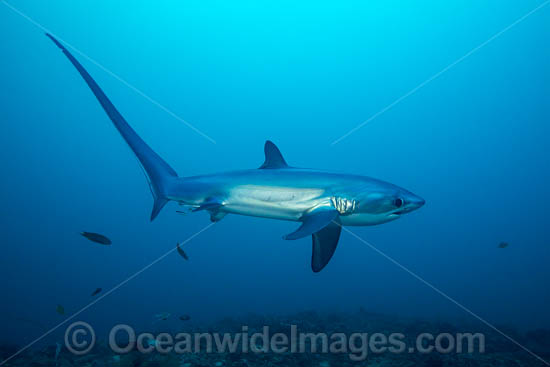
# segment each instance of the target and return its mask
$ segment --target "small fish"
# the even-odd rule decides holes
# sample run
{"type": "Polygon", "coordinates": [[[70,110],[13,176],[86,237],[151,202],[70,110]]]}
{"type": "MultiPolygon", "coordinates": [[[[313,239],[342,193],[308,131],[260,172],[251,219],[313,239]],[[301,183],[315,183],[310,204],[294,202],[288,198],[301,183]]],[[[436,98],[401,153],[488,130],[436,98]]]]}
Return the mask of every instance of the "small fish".
{"type": "Polygon", "coordinates": [[[186,321],[190,320],[190,316],[188,315],[182,315],[178,318],[182,321],[186,321]]]}
{"type": "Polygon", "coordinates": [[[168,319],[171,315],[171,314],[167,312],[163,312],[155,315],[154,316],[157,321],[164,321],[168,319]]]}
{"type": "Polygon", "coordinates": [[[90,241],[105,245],[111,245],[111,240],[105,236],[97,233],[89,232],[81,232],[80,234],[90,240],[90,241]]]}
{"type": "Polygon", "coordinates": [[[188,260],[189,259],[187,255],[182,249],[183,248],[181,248],[179,243],[177,243],[177,250],[180,256],[184,258],[186,260],[188,260]]]}
{"type": "Polygon", "coordinates": [[[56,308],[56,312],[61,315],[64,315],[65,313],[64,307],[63,306],[58,304],[56,308]]]}
{"type": "Polygon", "coordinates": [[[498,248],[505,248],[509,246],[510,245],[506,242],[500,242],[498,246],[498,248]]]}
{"type": "Polygon", "coordinates": [[[91,295],[92,297],[98,294],[102,291],[102,288],[97,288],[91,295]]]}
{"type": "Polygon", "coordinates": [[[176,213],[183,215],[185,215],[191,213],[194,206],[187,205],[182,203],[179,203],[179,205],[183,208],[179,210],[176,210],[176,213]]]}

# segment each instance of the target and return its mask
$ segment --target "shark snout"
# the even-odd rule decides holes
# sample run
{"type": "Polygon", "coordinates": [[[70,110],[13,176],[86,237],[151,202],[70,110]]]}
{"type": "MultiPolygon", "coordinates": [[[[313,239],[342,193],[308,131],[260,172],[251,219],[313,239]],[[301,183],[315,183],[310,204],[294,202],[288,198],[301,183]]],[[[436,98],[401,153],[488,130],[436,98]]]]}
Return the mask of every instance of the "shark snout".
{"type": "Polygon", "coordinates": [[[409,203],[412,208],[413,206],[413,210],[421,207],[425,204],[425,200],[422,198],[416,195],[413,195],[410,199],[409,203]]]}
{"type": "Polygon", "coordinates": [[[407,203],[406,207],[405,212],[411,212],[416,210],[423,206],[425,204],[425,200],[422,198],[418,196],[413,194],[414,195],[410,195],[407,199],[407,203]]]}
{"type": "Polygon", "coordinates": [[[407,213],[411,212],[421,207],[425,204],[425,200],[422,198],[416,195],[411,193],[406,193],[408,194],[402,196],[404,196],[404,206],[398,210],[392,213],[393,214],[401,215],[407,213]]]}

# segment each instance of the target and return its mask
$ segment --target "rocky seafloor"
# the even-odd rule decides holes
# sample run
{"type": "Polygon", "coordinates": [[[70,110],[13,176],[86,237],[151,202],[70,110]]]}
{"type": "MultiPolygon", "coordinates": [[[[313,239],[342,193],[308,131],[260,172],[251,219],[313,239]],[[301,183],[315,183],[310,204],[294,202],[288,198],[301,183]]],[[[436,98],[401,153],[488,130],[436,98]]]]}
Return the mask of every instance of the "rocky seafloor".
{"type": "MultiPolygon", "coordinates": [[[[184,367],[213,366],[217,367],[290,366],[342,367],[349,366],[422,366],[433,367],[456,366],[547,366],[546,361],[550,361],[550,330],[541,329],[519,332],[510,327],[496,326],[497,330],[481,323],[471,322],[454,323],[401,318],[361,311],[354,313],[327,313],[305,312],[284,316],[265,316],[253,315],[237,318],[228,318],[205,325],[190,323],[182,330],[164,330],[175,336],[176,332],[195,333],[241,333],[245,324],[249,336],[261,331],[268,325],[270,337],[279,332],[291,338],[290,325],[295,325],[299,332],[310,333],[344,334],[348,337],[354,333],[380,333],[387,336],[393,333],[404,334],[403,342],[408,346],[402,352],[374,352],[369,348],[366,357],[361,360],[352,360],[349,353],[320,353],[321,343],[317,352],[311,353],[311,343],[306,343],[303,352],[243,351],[240,344],[235,352],[207,352],[205,344],[201,344],[201,352],[163,353],[156,351],[145,353],[135,350],[120,354],[113,352],[106,340],[97,340],[93,349],[83,355],[75,355],[64,346],[54,345],[26,350],[5,362],[2,366],[57,366],[61,367],[78,366],[98,367],[105,366],[143,367],[164,366],[184,367]],[[484,351],[480,352],[477,344],[473,352],[457,352],[455,347],[449,352],[421,353],[417,350],[412,351],[407,348],[415,345],[418,335],[428,333],[435,336],[444,333],[455,336],[459,333],[481,333],[485,336],[484,351]]],[[[0,363],[19,350],[21,346],[3,345],[0,349],[0,363]]],[[[162,330],[147,330],[156,335],[162,330]]],[[[442,343],[445,348],[450,347],[448,342],[442,343]]]]}

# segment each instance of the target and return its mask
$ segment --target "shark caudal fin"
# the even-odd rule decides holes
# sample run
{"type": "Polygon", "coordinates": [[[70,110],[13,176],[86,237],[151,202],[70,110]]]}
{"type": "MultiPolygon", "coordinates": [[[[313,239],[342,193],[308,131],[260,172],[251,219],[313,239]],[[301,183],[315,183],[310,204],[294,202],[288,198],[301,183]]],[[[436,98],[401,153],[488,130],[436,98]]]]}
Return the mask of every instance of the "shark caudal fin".
{"type": "Polygon", "coordinates": [[[163,207],[169,200],[166,195],[172,184],[177,177],[177,173],[157,154],[143,141],[125,120],[94,80],[84,68],[64,46],[51,35],[47,33],[45,34],[62,50],[65,55],[74,66],[88,85],[111,120],[116,128],[139,160],[148,180],[150,188],[154,198],[154,203],[151,215],[151,221],[153,221],[163,207]]]}

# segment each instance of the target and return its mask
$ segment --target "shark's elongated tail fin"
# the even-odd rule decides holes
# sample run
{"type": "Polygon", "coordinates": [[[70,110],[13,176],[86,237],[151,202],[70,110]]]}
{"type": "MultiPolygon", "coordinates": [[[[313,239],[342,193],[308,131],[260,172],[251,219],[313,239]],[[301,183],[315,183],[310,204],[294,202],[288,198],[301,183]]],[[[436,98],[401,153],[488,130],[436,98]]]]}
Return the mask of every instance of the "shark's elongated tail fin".
{"type": "Polygon", "coordinates": [[[50,34],[45,34],[59,47],[81,75],[92,91],[111,120],[116,128],[135,154],[142,166],[148,179],[151,191],[154,198],[154,203],[151,215],[151,221],[153,221],[163,207],[168,201],[167,194],[170,189],[170,187],[177,177],[177,173],[156,153],[143,141],[125,120],[91,76],[66,48],[50,34]]]}

